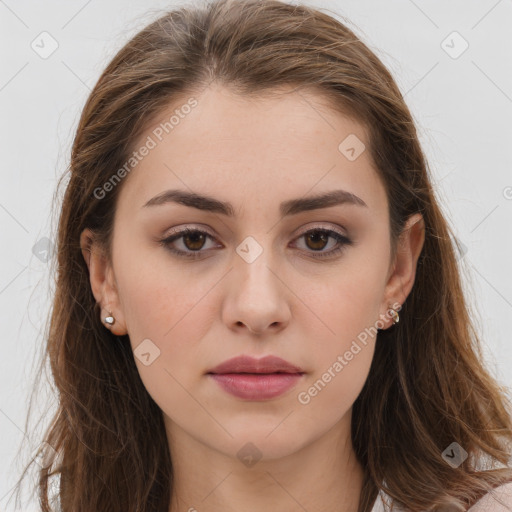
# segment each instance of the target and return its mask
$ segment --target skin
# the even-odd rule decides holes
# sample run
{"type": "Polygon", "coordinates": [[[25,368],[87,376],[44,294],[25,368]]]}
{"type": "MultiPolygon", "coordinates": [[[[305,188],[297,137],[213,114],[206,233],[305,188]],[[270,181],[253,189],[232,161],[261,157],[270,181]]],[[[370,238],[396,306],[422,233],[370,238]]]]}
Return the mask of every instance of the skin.
{"type": "MultiPolygon", "coordinates": [[[[201,510],[212,512],[273,510],[321,512],[356,511],[362,484],[362,469],[354,454],[350,433],[352,406],[367,379],[376,339],[370,335],[365,346],[307,404],[299,403],[298,394],[308,390],[350,347],[359,334],[371,326],[390,328],[389,306],[403,303],[413,287],[417,262],[424,240],[424,223],[420,214],[410,217],[402,234],[395,259],[391,261],[388,204],[385,190],[373,166],[368,149],[352,162],[337,147],[351,133],[370,146],[364,126],[330,109],[320,94],[283,90],[284,95],[249,99],[213,84],[196,97],[198,104],[131,172],[123,181],[115,216],[111,261],[104,257],[88,229],[82,233],[81,244],[95,298],[103,306],[102,319],[110,310],[115,318],[111,331],[118,335],[128,334],[134,351],[145,338],[161,352],[147,367],[138,357],[134,358],[146,389],[163,412],[175,476],[170,512],[201,510]],[[241,353],[259,357],[274,354],[304,369],[301,382],[281,396],[263,401],[242,400],[225,392],[205,374],[216,365],[241,353]],[[278,207],[282,201],[337,189],[344,189],[360,197],[368,207],[346,204],[281,217],[278,207]],[[234,204],[234,218],[173,203],[143,208],[148,200],[166,190],[177,188],[204,194],[234,204]],[[172,246],[188,252],[203,251],[199,259],[180,258],[158,243],[172,229],[189,226],[210,232],[203,244],[181,237],[172,246]],[[314,228],[334,229],[354,242],[329,259],[315,256],[336,249],[336,240],[329,237],[323,245],[303,234],[314,228]],[[264,251],[251,264],[238,255],[235,249],[250,235],[264,251]],[[243,447],[260,460],[249,467],[236,454],[243,447]]],[[[138,148],[161,120],[168,118],[183,101],[176,101],[139,137],[138,148]]]]}

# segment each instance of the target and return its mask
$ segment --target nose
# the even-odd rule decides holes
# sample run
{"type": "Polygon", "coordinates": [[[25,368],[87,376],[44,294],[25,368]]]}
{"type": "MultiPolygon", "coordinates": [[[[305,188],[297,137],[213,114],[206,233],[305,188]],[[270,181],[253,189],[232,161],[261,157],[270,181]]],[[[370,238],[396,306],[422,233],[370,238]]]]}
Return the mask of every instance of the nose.
{"type": "Polygon", "coordinates": [[[252,334],[261,335],[267,332],[277,333],[286,327],[290,320],[290,307],[289,300],[292,294],[278,274],[278,270],[272,267],[272,261],[267,257],[268,251],[264,250],[255,261],[249,262],[235,254],[234,267],[230,273],[226,285],[226,294],[222,313],[223,321],[230,329],[241,331],[245,329],[252,334]]]}

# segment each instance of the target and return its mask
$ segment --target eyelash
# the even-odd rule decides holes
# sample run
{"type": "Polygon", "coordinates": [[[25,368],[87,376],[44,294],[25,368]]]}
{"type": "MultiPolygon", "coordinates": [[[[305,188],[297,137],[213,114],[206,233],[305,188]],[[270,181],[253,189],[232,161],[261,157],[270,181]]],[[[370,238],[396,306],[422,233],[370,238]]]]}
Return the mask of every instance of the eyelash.
{"type": "MultiPolygon", "coordinates": [[[[190,228],[186,228],[169,236],[159,241],[159,243],[172,253],[180,257],[192,259],[197,259],[201,257],[201,253],[207,252],[202,250],[192,251],[183,251],[171,247],[171,243],[183,237],[188,234],[203,234],[208,236],[209,238],[214,239],[214,237],[207,232],[202,230],[190,228]]],[[[353,244],[352,240],[341,234],[336,231],[324,228],[314,228],[303,233],[295,240],[297,240],[311,233],[321,233],[329,235],[329,238],[334,238],[338,243],[337,249],[336,248],[324,253],[315,251],[309,251],[314,253],[314,258],[333,258],[342,252],[346,247],[353,244]]]]}

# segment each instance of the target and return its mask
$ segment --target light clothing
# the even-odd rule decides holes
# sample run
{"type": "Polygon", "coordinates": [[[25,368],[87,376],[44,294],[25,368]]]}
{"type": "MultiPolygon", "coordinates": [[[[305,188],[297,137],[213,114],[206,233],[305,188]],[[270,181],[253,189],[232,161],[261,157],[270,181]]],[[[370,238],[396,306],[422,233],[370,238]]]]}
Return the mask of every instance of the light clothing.
{"type": "MultiPolygon", "coordinates": [[[[512,483],[508,483],[494,489],[494,490],[483,497],[473,506],[467,512],[512,512],[512,483]],[[503,504],[497,501],[499,499],[503,504]]],[[[378,496],[371,512],[385,512],[384,505],[384,499],[388,503],[390,499],[386,494],[381,491],[378,496]]]]}

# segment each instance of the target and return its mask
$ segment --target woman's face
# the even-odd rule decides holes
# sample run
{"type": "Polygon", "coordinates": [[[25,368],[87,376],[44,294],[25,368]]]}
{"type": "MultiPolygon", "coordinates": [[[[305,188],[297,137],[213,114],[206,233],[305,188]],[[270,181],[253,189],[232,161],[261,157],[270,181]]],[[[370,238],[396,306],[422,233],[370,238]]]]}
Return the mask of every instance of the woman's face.
{"type": "Polygon", "coordinates": [[[229,456],[281,457],[303,448],[333,429],[340,433],[349,431],[351,409],[367,378],[374,350],[376,328],[390,327],[389,306],[403,303],[413,284],[415,263],[422,244],[405,241],[395,266],[391,260],[388,206],[385,190],[371,162],[366,133],[361,125],[329,109],[318,95],[294,92],[273,98],[247,99],[218,86],[171,104],[136,142],[137,163],[123,181],[116,209],[112,247],[112,266],[99,272],[99,258],[91,278],[95,295],[116,317],[113,333],[129,335],[137,367],[147,391],[162,410],[170,439],[184,435],[229,456]],[[274,375],[210,375],[217,365],[242,354],[258,359],[271,355],[278,357],[301,369],[299,373],[278,376],[272,369],[259,368],[274,375]],[[161,241],[186,229],[195,230],[166,243],[161,241]],[[184,197],[182,203],[174,200],[171,189],[184,197]],[[313,199],[331,193],[332,200],[313,199]]]}

